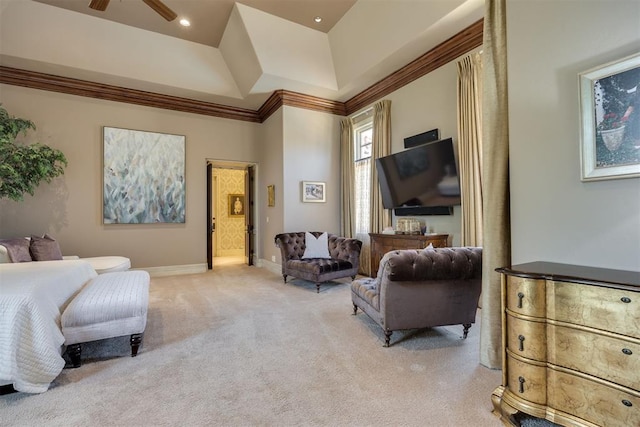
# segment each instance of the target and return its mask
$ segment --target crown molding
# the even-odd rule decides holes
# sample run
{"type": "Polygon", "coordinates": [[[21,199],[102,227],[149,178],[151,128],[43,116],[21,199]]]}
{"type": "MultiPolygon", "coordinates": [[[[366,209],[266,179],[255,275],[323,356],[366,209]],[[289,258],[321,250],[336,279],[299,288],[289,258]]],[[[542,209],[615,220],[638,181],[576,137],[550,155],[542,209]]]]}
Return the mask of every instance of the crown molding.
{"type": "Polygon", "coordinates": [[[261,121],[256,111],[190,99],[98,83],[9,67],[0,66],[0,83],[4,83],[19,86],[93,98],[159,108],[190,113],[254,122],[261,121]]]}
{"type": "Polygon", "coordinates": [[[483,37],[483,20],[481,19],[432,49],[415,60],[381,80],[345,102],[336,101],[285,90],[276,90],[257,111],[173,96],[115,86],[20,69],[0,66],[0,83],[113,101],[223,118],[260,123],[264,121],[283,105],[313,110],[343,116],[350,115],[449,62],[482,45],[483,37]]]}
{"type": "Polygon", "coordinates": [[[269,116],[279,109],[283,105],[302,108],[344,116],[347,114],[344,102],[330,100],[290,91],[284,90],[276,90],[258,110],[258,114],[262,121],[266,120],[269,116]]]}
{"type": "Polygon", "coordinates": [[[472,50],[482,45],[483,41],[483,19],[481,19],[435,47],[410,63],[381,80],[345,102],[347,115],[352,114],[421,77],[472,50]]]}

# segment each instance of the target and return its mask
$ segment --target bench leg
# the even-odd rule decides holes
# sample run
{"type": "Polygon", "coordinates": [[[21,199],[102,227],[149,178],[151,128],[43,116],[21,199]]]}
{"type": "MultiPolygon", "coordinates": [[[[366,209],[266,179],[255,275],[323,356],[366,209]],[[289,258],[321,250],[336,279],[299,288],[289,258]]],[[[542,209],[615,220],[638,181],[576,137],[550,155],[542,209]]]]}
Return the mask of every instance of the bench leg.
{"type": "Polygon", "coordinates": [[[73,344],[68,346],[67,349],[67,353],[70,359],[73,368],[77,368],[81,366],[81,345],[82,344],[78,343],[77,344],[73,344]]]}
{"type": "Polygon", "coordinates": [[[283,274],[283,280],[286,285],[286,283],[287,275],[285,274],[283,274]]]}
{"type": "Polygon", "coordinates": [[[353,315],[356,315],[357,313],[358,307],[355,303],[351,303],[353,304],[353,315]]]}
{"type": "Polygon", "coordinates": [[[317,293],[319,293],[320,289],[320,283],[316,283],[317,293]]]}
{"type": "Polygon", "coordinates": [[[384,330],[385,338],[385,342],[384,347],[389,347],[390,345],[390,339],[393,332],[389,330],[384,330]]]}
{"type": "Polygon", "coordinates": [[[463,339],[466,339],[470,328],[471,327],[471,323],[465,323],[467,324],[463,324],[464,329],[463,332],[463,339]]]}
{"type": "Polygon", "coordinates": [[[130,338],[131,352],[131,357],[136,357],[138,352],[138,350],[142,342],[143,333],[138,333],[140,334],[132,334],[130,338]]]}

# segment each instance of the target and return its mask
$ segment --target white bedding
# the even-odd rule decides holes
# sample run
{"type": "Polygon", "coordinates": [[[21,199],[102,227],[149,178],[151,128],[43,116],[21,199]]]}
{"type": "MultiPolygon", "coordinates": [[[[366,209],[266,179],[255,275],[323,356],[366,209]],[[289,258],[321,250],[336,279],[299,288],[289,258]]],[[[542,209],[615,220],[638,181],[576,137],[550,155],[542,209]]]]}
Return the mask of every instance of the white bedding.
{"type": "Polygon", "coordinates": [[[31,393],[40,393],[46,391],[51,383],[61,372],[65,363],[61,354],[64,341],[60,326],[61,313],[72,298],[88,281],[98,275],[88,262],[80,260],[66,260],[64,261],[46,261],[19,263],[0,264],[0,384],[12,384],[16,390],[31,393]]]}

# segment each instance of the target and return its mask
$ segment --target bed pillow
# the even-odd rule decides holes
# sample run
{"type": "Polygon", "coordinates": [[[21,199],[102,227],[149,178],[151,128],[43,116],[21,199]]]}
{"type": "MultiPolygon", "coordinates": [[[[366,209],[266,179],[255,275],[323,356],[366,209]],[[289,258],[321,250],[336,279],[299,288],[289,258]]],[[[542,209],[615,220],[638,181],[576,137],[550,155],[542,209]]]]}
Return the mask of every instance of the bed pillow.
{"type": "Polygon", "coordinates": [[[33,261],[29,250],[30,241],[24,238],[17,238],[13,239],[8,239],[0,240],[0,244],[5,248],[10,262],[14,263],[27,262],[33,261]]]}
{"type": "Polygon", "coordinates": [[[312,233],[305,232],[305,251],[302,257],[302,259],[318,258],[329,259],[331,258],[328,248],[328,234],[325,232],[320,235],[316,238],[312,233]]]}
{"type": "Polygon", "coordinates": [[[31,237],[29,249],[31,253],[31,258],[35,261],[62,260],[62,254],[58,242],[49,235],[45,234],[44,237],[32,236],[31,237]]]}

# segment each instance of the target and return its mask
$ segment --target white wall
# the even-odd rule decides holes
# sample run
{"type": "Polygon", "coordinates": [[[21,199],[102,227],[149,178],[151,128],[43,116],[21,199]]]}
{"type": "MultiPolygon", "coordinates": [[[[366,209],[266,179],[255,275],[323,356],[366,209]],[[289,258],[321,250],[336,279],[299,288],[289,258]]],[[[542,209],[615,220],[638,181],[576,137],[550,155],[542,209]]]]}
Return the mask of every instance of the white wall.
{"type": "Polygon", "coordinates": [[[512,262],[519,263],[537,260],[640,271],[640,178],[591,182],[580,182],[580,127],[578,81],[578,73],[640,51],[640,4],[637,0],[625,1],[555,1],[509,0],[507,6],[510,151],[511,217],[512,229],[512,262]]]}
{"type": "Polygon", "coordinates": [[[0,237],[5,238],[48,232],[59,240],[64,254],[73,254],[81,256],[120,255],[129,257],[134,268],[202,264],[206,263],[206,159],[258,162],[258,155],[256,147],[258,124],[93,99],[8,85],[0,85],[1,103],[12,116],[31,120],[37,125],[37,131],[28,133],[28,142],[38,141],[62,150],[70,162],[63,175],[50,184],[44,184],[38,187],[34,196],[26,195],[24,202],[14,202],[7,199],[0,200],[0,237]],[[102,126],[109,126],[182,135],[186,135],[186,224],[102,224],[102,126]]]}

